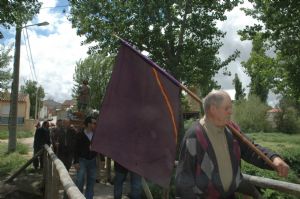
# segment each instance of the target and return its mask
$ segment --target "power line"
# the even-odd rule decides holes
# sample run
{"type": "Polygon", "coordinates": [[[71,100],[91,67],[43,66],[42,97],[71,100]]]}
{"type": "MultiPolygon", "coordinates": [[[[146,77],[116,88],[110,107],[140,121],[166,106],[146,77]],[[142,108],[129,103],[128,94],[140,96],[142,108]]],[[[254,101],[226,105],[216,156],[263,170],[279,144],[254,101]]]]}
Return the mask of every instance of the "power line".
{"type": "Polygon", "coordinates": [[[33,72],[35,78],[34,78],[37,82],[37,76],[35,70],[33,59],[32,54],[30,43],[28,32],[26,27],[25,29],[25,32],[27,40],[27,41],[29,52],[31,64],[31,68],[33,72]]]}
{"type": "Polygon", "coordinates": [[[32,65],[32,67],[36,81],[38,81],[37,78],[37,77],[34,64],[33,60],[32,53],[29,40],[29,36],[28,33],[27,28],[25,28],[25,32],[27,37],[27,41],[30,54],[30,58],[32,65]]]}
{"type": "Polygon", "coordinates": [[[31,75],[33,80],[35,80],[34,74],[33,73],[30,59],[29,55],[29,51],[27,43],[27,40],[25,35],[23,31],[23,37],[25,42],[26,52],[28,62],[30,70],[31,75]]]}
{"type": "Polygon", "coordinates": [[[61,6],[48,7],[42,7],[39,9],[45,9],[58,8],[65,7],[69,7],[69,5],[59,5],[61,6]]]}

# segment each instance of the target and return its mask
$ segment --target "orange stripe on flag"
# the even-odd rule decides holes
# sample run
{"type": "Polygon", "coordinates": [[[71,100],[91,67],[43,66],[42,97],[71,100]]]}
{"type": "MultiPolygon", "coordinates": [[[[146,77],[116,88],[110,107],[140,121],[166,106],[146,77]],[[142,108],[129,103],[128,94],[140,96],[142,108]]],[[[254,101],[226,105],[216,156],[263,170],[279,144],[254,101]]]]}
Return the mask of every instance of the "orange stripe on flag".
{"type": "Polygon", "coordinates": [[[174,130],[174,134],[176,143],[177,145],[177,137],[178,131],[176,125],[175,119],[172,107],[171,106],[170,101],[165,91],[165,89],[162,84],[156,70],[152,67],[152,70],[156,79],[157,82],[163,95],[169,111],[173,125],[174,130]]]}

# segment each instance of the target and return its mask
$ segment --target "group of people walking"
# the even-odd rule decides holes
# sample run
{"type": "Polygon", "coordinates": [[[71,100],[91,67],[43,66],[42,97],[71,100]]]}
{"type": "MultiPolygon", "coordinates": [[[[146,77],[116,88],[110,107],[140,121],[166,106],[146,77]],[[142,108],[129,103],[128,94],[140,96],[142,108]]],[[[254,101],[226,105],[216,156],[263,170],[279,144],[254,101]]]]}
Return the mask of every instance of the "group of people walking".
{"type": "MultiPolygon", "coordinates": [[[[245,144],[237,139],[226,125],[231,122],[230,117],[232,113],[232,104],[229,95],[223,91],[213,91],[206,96],[203,107],[205,113],[204,117],[196,121],[186,133],[181,144],[181,149],[175,179],[177,199],[211,198],[215,199],[222,198],[235,198],[234,193],[239,187],[243,179],[240,166],[241,158],[259,167],[266,169],[272,169],[255,153],[245,144]]],[[[94,186],[97,174],[96,152],[91,150],[91,143],[96,127],[96,118],[89,116],[84,119],[84,128],[78,131],[70,125],[69,120],[58,120],[56,128],[49,131],[49,122],[45,121],[36,131],[34,143],[34,152],[37,153],[43,146],[43,144],[52,144],[54,150],[58,157],[64,164],[67,170],[71,169],[72,164],[77,171],[76,180],[76,184],[82,193],[85,183],[85,190],[84,194],[87,199],[92,199],[94,194],[94,186]]],[[[128,173],[131,173],[131,199],[140,199],[142,190],[141,181],[141,176],[129,170],[116,162],[115,163],[114,198],[121,199],[122,195],[122,187],[128,173]]],[[[254,143],[258,149],[262,151],[273,163],[276,170],[279,176],[287,177],[289,167],[282,159],[279,155],[254,143]]],[[[40,168],[44,167],[41,158],[33,163],[36,169],[40,162],[40,168]]]]}
{"type": "MultiPolygon", "coordinates": [[[[84,128],[77,130],[74,126],[70,125],[70,119],[58,119],[55,127],[50,129],[49,121],[44,121],[41,127],[37,127],[34,139],[34,154],[35,154],[42,149],[44,144],[52,145],[53,150],[57,156],[63,163],[68,171],[69,171],[72,165],[76,170],[76,178],[75,182],[81,192],[83,192],[87,199],[92,199],[94,194],[94,186],[96,182],[99,182],[97,178],[97,173],[100,172],[100,165],[97,164],[97,157],[101,156],[96,152],[91,150],[91,142],[96,126],[96,118],[89,116],[84,119],[84,128]],[[83,191],[85,185],[85,191],[83,191]]],[[[117,163],[115,163],[115,174],[116,172],[114,183],[114,199],[121,199],[122,195],[122,188],[128,172],[132,173],[131,177],[132,191],[132,199],[140,199],[141,195],[141,178],[139,175],[129,171],[117,163]]],[[[42,155],[35,159],[33,164],[35,169],[39,169],[43,168],[43,158],[42,155]]],[[[67,198],[66,193],[63,198],[67,198]]]]}

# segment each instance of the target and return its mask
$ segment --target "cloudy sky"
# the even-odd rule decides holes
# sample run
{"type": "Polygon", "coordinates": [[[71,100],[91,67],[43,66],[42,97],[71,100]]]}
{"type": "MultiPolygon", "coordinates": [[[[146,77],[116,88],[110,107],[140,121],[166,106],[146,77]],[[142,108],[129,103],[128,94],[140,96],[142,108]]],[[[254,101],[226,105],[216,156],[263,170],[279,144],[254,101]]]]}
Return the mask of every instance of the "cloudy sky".
{"type": "MultiPolygon", "coordinates": [[[[32,56],[33,61],[38,83],[43,87],[46,93],[46,99],[50,98],[56,101],[62,102],[67,99],[71,99],[73,83],[73,74],[75,70],[76,62],[87,57],[86,53],[88,48],[85,46],[81,46],[81,42],[83,39],[76,35],[76,30],[71,28],[71,23],[67,19],[68,14],[62,11],[67,8],[68,2],[67,0],[43,0],[42,8],[36,18],[27,24],[34,24],[46,21],[49,22],[49,26],[32,26],[27,28],[32,56]]],[[[28,59],[24,36],[27,32],[23,27],[22,34],[21,56],[20,63],[20,84],[24,84],[25,80],[35,80],[32,74],[29,60],[28,59]]],[[[14,42],[15,29],[11,29],[9,32],[5,32],[4,37],[6,38],[5,42],[6,44],[14,42]]]]}
{"type": "MultiPolygon", "coordinates": [[[[33,24],[47,21],[50,25],[41,27],[33,26],[27,28],[35,71],[38,83],[45,89],[46,95],[46,99],[50,98],[60,102],[62,102],[67,99],[71,99],[73,83],[73,74],[75,70],[75,66],[76,62],[87,57],[87,46],[81,46],[81,43],[84,39],[76,35],[76,30],[71,28],[71,23],[67,20],[68,12],[64,13],[63,10],[68,9],[68,0],[43,0],[42,8],[36,18],[27,24],[33,24]]],[[[236,72],[242,82],[244,88],[248,85],[250,81],[249,77],[245,74],[240,66],[240,62],[248,59],[251,49],[251,42],[247,41],[241,41],[236,31],[254,23],[253,19],[244,15],[240,8],[252,6],[248,2],[225,14],[228,19],[224,22],[220,22],[216,25],[227,34],[223,41],[224,45],[220,50],[219,58],[224,59],[233,53],[237,48],[241,53],[240,57],[228,67],[232,74],[232,77],[224,76],[221,71],[214,77],[222,87],[224,89],[230,92],[231,96],[234,96],[234,88],[232,84],[232,80],[236,72]]],[[[21,50],[20,71],[20,84],[24,84],[25,80],[35,80],[28,57],[26,49],[24,34],[27,31],[23,29],[21,50]]],[[[4,32],[5,39],[0,41],[0,45],[6,45],[14,42],[14,37],[15,31],[13,28],[9,31],[4,32]]],[[[269,100],[272,105],[274,103],[272,95],[269,100]]]]}

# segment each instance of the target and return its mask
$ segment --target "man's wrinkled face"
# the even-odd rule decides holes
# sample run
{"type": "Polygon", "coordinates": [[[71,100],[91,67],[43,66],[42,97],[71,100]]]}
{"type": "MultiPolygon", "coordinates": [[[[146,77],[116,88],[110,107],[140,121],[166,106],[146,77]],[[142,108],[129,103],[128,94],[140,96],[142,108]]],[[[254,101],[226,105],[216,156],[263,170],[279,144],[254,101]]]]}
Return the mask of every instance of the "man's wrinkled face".
{"type": "Polygon", "coordinates": [[[214,122],[216,126],[221,127],[225,127],[226,123],[229,122],[232,114],[232,105],[230,97],[226,95],[220,105],[214,106],[211,107],[211,114],[212,112],[214,122]]]}

